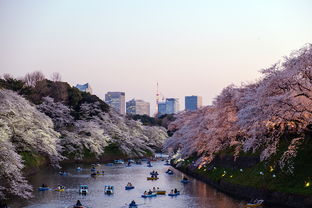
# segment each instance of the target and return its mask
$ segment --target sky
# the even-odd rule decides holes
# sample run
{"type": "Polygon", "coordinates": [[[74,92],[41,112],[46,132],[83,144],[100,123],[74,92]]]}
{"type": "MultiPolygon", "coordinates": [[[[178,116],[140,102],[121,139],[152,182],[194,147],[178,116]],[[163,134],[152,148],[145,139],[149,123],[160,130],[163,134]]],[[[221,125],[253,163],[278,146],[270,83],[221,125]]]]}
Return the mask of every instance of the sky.
{"type": "Polygon", "coordinates": [[[217,0],[159,0],[155,1],[137,0],[0,0],[0,74],[7,72],[19,78],[27,73],[40,70],[49,78],[53,72],[60,72],[63,81],[68,81],[71,85],[89,83],[96,95],[103,99],[106,91],[125,91],[127,101],[133,98],[142,99],[151,103],[152,114],[155,108],[156,83],[159,82],[159,89],[163,97],[174,97],[180,99],[180,110],[184,110],[184,95],[202,95],[204,105],[209,105],[225,86],[233,84],[249,83],[261,78],[260,70],[268,67],[308,43],[312,43],[312,1],[308,0],[237,0],[233,1],[217,0]]]}

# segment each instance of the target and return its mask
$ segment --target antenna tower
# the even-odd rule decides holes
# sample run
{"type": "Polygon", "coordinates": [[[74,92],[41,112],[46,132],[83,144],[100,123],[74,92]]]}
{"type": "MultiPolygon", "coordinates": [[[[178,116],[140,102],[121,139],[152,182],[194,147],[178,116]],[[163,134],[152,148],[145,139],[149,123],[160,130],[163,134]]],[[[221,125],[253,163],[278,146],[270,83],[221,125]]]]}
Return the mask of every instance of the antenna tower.
{"type": "Polygon", "coordinates": [[[155,111],[157,115],[158,113],[158,106],[160,93],[159,92],[159,85],[157,81],[156,97],[156,111],[155,111]]]}

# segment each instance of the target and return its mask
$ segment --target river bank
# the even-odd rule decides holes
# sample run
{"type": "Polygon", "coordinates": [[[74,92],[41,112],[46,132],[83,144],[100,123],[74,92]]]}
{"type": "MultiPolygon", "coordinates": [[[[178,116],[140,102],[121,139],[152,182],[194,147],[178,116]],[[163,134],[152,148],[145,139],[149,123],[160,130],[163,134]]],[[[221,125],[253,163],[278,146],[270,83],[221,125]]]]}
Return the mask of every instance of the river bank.
{"type": "MultiPolygon", "coordinates": [[[[131,159],[139,159],[120,154],[104,154],[100,157],[87,157],[80,159],[67,158],[59,162],[60,168],[64,165],[80,163],[78,164],[86,164],[99,163],[97,162],[104,163],[108,163],[118,159],[126,160],[131,159]]],[[[23,170],[24,175],[27,176],[32,175],[37,173],[41,168],[49,165],[49,160],[43,156],[31,154],[28,154],[25,158],[23,155],[23,158],[25,162],[25,166],[23,170]]]]}
{"type": "MultiPolygon", "coordinates": [[[[101,156],[97,157],[93,154],[89,152],[85,152],[84,157],[80,159],[76,159],[71,155],[66,155],[64,160],[60,161],[59,165],[60,165],[61,168],[63,165],[75,164],[77,163],[81,164],[104,163],[110,163],[114,161],[115,160],[117,160],[122,159],[120,160],[139,159],[157,157],[161,158],[165,156],[161,153],[158,153],[146,152],[146,154],[141,157],[137,157],[131,156],[124,154],[119,150],[118,149],[106,148],[105,152],[101,156]]],[[[21,153],[24,163],[25,166],[23,170],[24,175],[27,176],[32,175],[38,172],[41,168],[49,165],[49,160],[45,157],[39,154],[38,154],[31,152],[21,152],[21,153]]]]}
{"type": "Polygon", "coordinates": [[[191,176],[208,184],[212,186],[218,190],[231,196],[240,199],[244,199],[248,200],[257,198],[265,200],[265,204],[271,205],[275,205],[283,207],[296,208],[312,208],[312,196],[298,194],[286,193],[264,189],[261,189],[249,186],[239,185],[241,184],[230,183],[222,179],[214,180],[192,168],[188,167],[178,166],[172,163],[172,166],[182,172],[191,176]]]}

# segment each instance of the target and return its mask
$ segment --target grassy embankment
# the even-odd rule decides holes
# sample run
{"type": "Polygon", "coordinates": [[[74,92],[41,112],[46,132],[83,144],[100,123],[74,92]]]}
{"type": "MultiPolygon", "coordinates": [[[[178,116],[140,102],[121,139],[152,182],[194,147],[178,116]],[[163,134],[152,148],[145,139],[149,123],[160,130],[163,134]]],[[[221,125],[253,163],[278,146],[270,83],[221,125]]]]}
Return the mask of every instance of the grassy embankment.
{"type": "MultiPolygon", "coordinates": [[[[283,141],[280,145],[277,153],[267,161],[260,162],[254,166],[240,170],[239,168],[235,169],[227,168],[221,166],[213,167],[208,165],[194,171],[195,173],[214,181],[222,181],[247,186],[273,191],[305,195],[312,195],[312,144],[311,137],[305,139],[305,141],[299,148],[297,156],[294,160],[294,173],[292,174],[286,173],[278,167],[278,161],[284,151],[287,149],[289,142],[283,141]],[[260,174],[261,171],[264,174],[260,174]],[[310,186],[307,186],[309,182],[310,186]]],[[[194,157],[184,160],[181,168],[187,169],[195,159],[194,157]]],[[[259,153],[241,153],[241,157],[259,156],[259,153]]],[[[232,150],[226,150],[218,154],[233,154],[232,150]]]]}
{"type": "MultiPolygon", "coordinates": [[[[91,152],[90,150],[85,148],[83,151],[82,155],[83,155],[81,160],[77,160],[75,159],[78,153],[79,154],[81,153],[75,152],[77,153],[64,154],[64,155],[67,159],[64,160],[67,162],[72,162],[76,161],[87,162],[98,162],[96,161],[108,162],[117,159],[122,159],[133,158],[128,155],[124,154],[120,149],[118,144],[116,143],[112,143],[110,144],[104,148],[104,153],[101,155],[97,157],[95,153],[91,152]]],[[[149,157],[153,156],[153,153],[148,151],[146,151],[144,156],[147,157],[149,157]]]]}
{"type": "Polygon", "coordinates": [[[23,161],[24,166],[23,171],[26,175],[32,174],[39,170],[40,168],[41,167],[49,163],[48,159],[45,157],[37,153],[31,152],[21,152],[19,153],[21,156],[23,161]]]}

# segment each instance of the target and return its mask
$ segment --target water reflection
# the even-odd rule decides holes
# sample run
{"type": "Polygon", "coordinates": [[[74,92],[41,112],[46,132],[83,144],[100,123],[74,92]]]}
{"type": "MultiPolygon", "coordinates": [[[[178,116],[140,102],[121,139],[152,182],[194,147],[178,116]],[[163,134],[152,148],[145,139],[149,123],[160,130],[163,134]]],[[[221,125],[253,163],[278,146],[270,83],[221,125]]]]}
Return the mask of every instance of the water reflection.
{"type": "Polygon", "coordinates": [[[31,183],[36,190],[42,183],[48,184],[52,189],[63,184],[66,188],[65,192],[49,191],[44,192],[34,191],[34,198],[28,201],[18,201],[12,202],[11,207],[16,208],[24,207],[31,208],[64,208],[74,204],[79,199],[85,205],[94,208],[106,207],[109,208],[125,207],[131,200],[135,200],[143,208],[187,208],[233,208],[242,207],[239,202],[219,192],[202,182],[189,177],[192,181],[188,184],[179,183],[183,175],[178,171],[174,169],[174,175],[164,174],[169,166],[164,166],[164,162],[153,162],[153,168],[148,168],[144,162],[143,165],[133,165],[130,167],[125,167],[125,165],[101,166],[96,168],[106,171],[104,176],[90,177],[90,165],[69,165],[63,167],[64,171],[70,172],[68,176],[60,176],[57,170],[50,168],[46,168],[29,178],[31,183]],[[160,195],[154,198],[149,198],[145,199],[141,198],[141,194],[146,190],[152,189],[153,187],[157,187],[168,192],[175,188],[181,191],[181,195],[176,197],[162,196],[160,195]],[[155,181],[147,181],[146,178],[152,170],[157,170],[159,174],[159,180],[155,181]],[[89,186],[89,193],[85,196],[78,194],[79,185],[85,184],[89,186]],[[114,195],[104,195],[104,185],[113,185],[115,189],[114,195]],[[126,191],[125,186],[130,181],[136,188],[132,190],[126,191]],[[78,166],[83,169],[79,172],[75,171],[78,166]]]}

